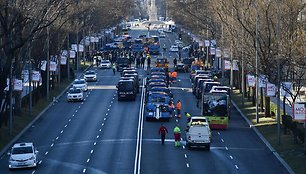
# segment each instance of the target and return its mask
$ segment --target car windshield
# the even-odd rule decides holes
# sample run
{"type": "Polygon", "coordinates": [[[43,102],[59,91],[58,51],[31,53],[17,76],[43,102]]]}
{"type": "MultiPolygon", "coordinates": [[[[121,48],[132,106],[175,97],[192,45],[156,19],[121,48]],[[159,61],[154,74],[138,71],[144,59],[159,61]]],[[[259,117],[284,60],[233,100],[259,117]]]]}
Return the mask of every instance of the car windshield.
{"type": "Polygon", "coordinates": [[[81,80],[78,80],[74,81],[74,84],[85,84],[85,81],[81,80]]]}
{"type": "Polygon", "coordinates": [[[150,102],[153,103],[165,103],[166,101],[165,97],[152,97],[151,99],[150,97],[150,102]]]}
{"type": "Polygon", "coordinates": [[[71,94],[81,93],[81,89],[70,89],[69,92],[71,94]]]}
{"type": "Polygon", "coordinates": [[[220,84],[214,83],[207,83],[205,86],[204,92],[206,93],[210,91],[211,90],[213,86],[220,86],[220,84]]]}
{"type": "Polygon", "coordinates": [[[110,63],[110,61],[108,60],[102,60],[101,63],[110,63]]]}
{"type": "Polygon", "coordinates": [[[26,146],[28,147],[16,147],[12,149],[12,154],[20,154],[33,153],[33,150],[31,146],[26,146]]]}
{"type": "Polygon", "coordinates": [[[92,71],[88,71],[84,73],[87,75],[92,75],[96,73],[92,71]]]}

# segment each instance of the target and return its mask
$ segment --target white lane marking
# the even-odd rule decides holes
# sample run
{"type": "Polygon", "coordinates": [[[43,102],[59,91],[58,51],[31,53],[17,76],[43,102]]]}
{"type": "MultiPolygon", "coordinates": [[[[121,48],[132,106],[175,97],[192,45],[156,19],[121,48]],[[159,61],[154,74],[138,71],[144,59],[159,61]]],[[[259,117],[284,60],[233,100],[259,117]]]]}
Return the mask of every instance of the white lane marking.
{"type": "Polygon", "coordinates": [[[63,133],[63,129],[60,133],[62,134],[63,133]]]}
{"type": "Polygon", "coordinates": [[[58,138],[60,137],[56,137],[56,140],[60,139],[58,138]]]}
{"type": "Polygon", "coordinates": [[[229,157],[232,159],[233,159],[233,156],[230,155],[229,157]]]}
{"type": "Polygon", "coordinates": [[[110,111],[110,109],[107,110],[110,111]]]}
{"type": "Polygon", "coordinates": [[[87,172],[86,171],[85,167],[83,170],[83,173],[87,172]]]}
{"type": "Polygon", "coordinates": [[[54,143],[52,143],[50,147],[53,147],[54,145],[54,143]]]}
{"type": "Polygon", "coordinates": [[[236,165],[235,164],[236,169],[238,169],[240,168],[236,165]]]}
{"type": "Polygon", "coordinates": [[[176,122],[178,122],[178,119],[176,119],[176,122]]]}
{"type": "Polygon", "coordinates": [[[97,138],[98,140],[99,136],[98,134],[96,138],[97,138]]]}
{"type": "Polygon", "coordinates": [[[74,112],[77,113],[79,111],[77,110],[74,112]]]}
{"type": "Polygon", "coordinates": [[[67,123],[64,127],[66,128],[67,127],[67,123]]]}
{"type": "Polygon", "coordinates": [[[113,101],[110,102],[113,103],[113,101]]]}
{"type": "Polygon", "coordinates": [[[222,142],[225,142],[223,141],[225,140],[221,139],[222,142]]]}
{"type": "Polygon", "coordinates": [[[72,119],[67,120],[70,122],[71,120],[72,119]]]}
{"type": "Polygon", "coordinates": [[[94,146],[98,143],[94,142],[94,146]]]}
{"type": "Polygon", "coordinates": [[[103,129],[99,129],[99,132],[103,131],[101,130],[103,129]]]}
{"type": "Polygon", "coordinates": [[[106,119],[107,118],[104,118],[104,122],[106,119]]]}
{"type": "Polygon", "coordinates": [[[228,147],[226,145],[225,149],[228,150],[228,147]]]}
{"type": "Polygon", "coordinates": [[[40,160],[38,164],[41,164],[42,162],[42,160],[40,160]]]}
{"type": "Polygon", "coordinates": [[[91,153],[92,155],[93,151],[92,149],[90,153],[91,153]]]}
{"type": "Polygon", "coordinates": [[[88,97],[88,95],[85,96],[88,97]]]}
{"type": "Polygon", "coordinates": [[[187,158],[187,154],[184,154],[185,158],[187,158]]]}
{"type": "Polygon", "coordinates": [[[185,149],[185,146],[183,144],[183,149],[185,149]]]}
{"type": "Polygon", "coordinates": [[[90,160],[91,159],[87,159],[87,164],[90,160]]]}
{"type": "Polygon", "coordinates": [[[220,135],[220,132],[218,132],[218,135],[220,135]]]}
{"type": "Polygon", "coordinates": [[[33,174],[35,173],[35,169],[32,173],[33,174]]]}
{"type": "Polygon", "coordinates": [[[110,108],[112,105],[109,105],[110,108]]]}
{"type": "Polygon", "coordinates": [[[108,114],[109,113],[106,113],[106,117],[108,114]]]}
{"type": "Polygon", "coordinates": [[[71,116],[74,117],[76,115],[74,114],[71,116]]]}
{"type": "Polygon", "coordinates": [[[81,108],[81,106],[78,107],[81,108]]]}
{"type": "Polygon", "coordinates": [[[84,104],[84,102],[80,103],[83,104],[84,104]]]}
{"type": "Polygon", "coordinates": [[[104,123],[102,123],[101,126],[104,126],[104,123]]]}
{"type": "Polygon", "coordinates": [[[48,152],[49,151],[45,152],[45,155],[49,154],[48,153],[48,152]]]}
{"type": "Polygon", "coordinates": [[[115,99],[113,96],[113,101],[115,99]]]}
{"type": "Polygon", "coordinates": [[[187,168],[189,168],[189,163],[186,163],[187,168]]]}
{"type": "Polygon", "coordinates": [[[86,98],[83,100],[86,101],[86,98]]]}
{"type": "MultiPolygon", "coordinates": [[[[142,88],[141,95],[141,104],[139,109],[139,113],[138,118],[139,116],[137,131],[137,138],[136,149],[134,165],[134,174],[139,174],[140,172],[141,155],[142,139],[143,118],[144,106],[143,102],[144,100],[145,95],[144,88],[142,88]]],[[[143,80],[143,86],[146,82],[146,79],[143,80]]]]}

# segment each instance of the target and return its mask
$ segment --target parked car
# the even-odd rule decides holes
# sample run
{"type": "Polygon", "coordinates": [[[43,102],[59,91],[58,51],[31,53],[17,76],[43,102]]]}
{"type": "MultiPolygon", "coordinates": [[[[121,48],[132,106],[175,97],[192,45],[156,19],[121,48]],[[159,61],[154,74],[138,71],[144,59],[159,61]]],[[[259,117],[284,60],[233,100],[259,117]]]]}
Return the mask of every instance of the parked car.
{"type": "Polygon", "coordinates": [[[179,49],[178,45],[173,45],[171,46],[169,51],[172,52],[178,52],[179,50],[179,49]]]}
{"type": "Polygon", "coordinates": [[[85,78],[86,82],[93,81],[97,81],[97,77],[96,72],[92,71],[93,70],[90,70],[86,71],[84,75],[84,80],[85,78]]]}
{"type": "Polygon", "coordinates": [[[102,69],[107,69],[111,68],[111,64],[110,60],[102,60],[99,67],[102,69]]]}
{"type": "Polygon", "coordinates": [[[73,87],[72,85],[73,88],[78,88],[84,91],[88,91],[87,81],[86,83],[85,79],[75,79],[73,83],[73,87]]]}
{"type": "Polygon", "coordinates": [[[83,91],[79,88],[70,88],[67,95],[67,99],[68,103],[70,101],[82,101],[84,100],[84,96],[83,91]]]}
{"type": "Polygon", "coordinates": [[[35,148],[33,144],[34,143],[16,143],[18,144],[14,144],[10,151],[9,153],[8,151],[9,159],[9,169],[20,168],[36,167],[37,165],[37,156],[38,152],[35,148]]]}

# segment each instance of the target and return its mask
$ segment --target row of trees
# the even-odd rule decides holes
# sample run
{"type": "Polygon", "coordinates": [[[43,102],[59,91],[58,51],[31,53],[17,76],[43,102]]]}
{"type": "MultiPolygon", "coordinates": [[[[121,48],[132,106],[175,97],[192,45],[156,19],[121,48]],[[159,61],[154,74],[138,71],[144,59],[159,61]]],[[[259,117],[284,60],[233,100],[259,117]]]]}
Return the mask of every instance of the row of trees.
{"type": "MultiPolygon", "coordinates": [[[[233,58],[239,60],[240,65],[244,66],[246,73],[256,74],[256,49],[258,57],[258,74],[266,75],[269,82],[277,84],[278,60],[280,64],[281,81],[288,81],[293,83],[298,92],[306,82],[306,56],[305,52],[306,48],[306,32],[305,23],[306,19],[305,12],[305,4],[303,0],[207,0],[187,0],[185,1],[170,1],[170,12],[175,20],[185,27],[192,29],[194,33],[198,33],[207,39],[216,39],[219,47],[223,49],[227,48],[232,51],[233,58]],[[240,64],[244,62],[244,65],[240,64]]],[[[266,110],[266,116],[270,116],[270,98],[265,96],[266,110]]],[[[294,102],[299,93],[291,93],[294,102]]],[[[240,83],[235,85],[241,89],[240,83]]]]}
{"type": "MultiPolygon", "coordinates": [[[[99,32],[103,29],[111,27],[128,17],[134,4],[131,0],[124,1],[118,0],[106,0],[102,1],[92,0],[31,0],[27,1],[21,0],[1,0],[0,3],[0,100],[5,102],[1,105],[0,118],[0,125],[2,125],[4,116],[4,112],[7,108],[9,102],[9,98],[6,94],[4,90],[7,86],[7,77],[9,79],[11,68],[13,77],[20,79],[22,71],[25,65],[31,61],[33,69],[39,69],[41,60],[46,60],[47,54],[54,55],[60,55],[62,50],[68,48],[70,43],[78,43],[82,38],[91,34],[99,32]],[[83,36],[77,39],[76,35],[83,35],[83,36]]],[[[21,96],[19,92],[14,92],[15,104],[15,111],[19,112],[21,108],[21,96]]],[[[43,88],[46,88],[46,84],[47,75],[43,76],[43,88]]],[[[41,96],[46,96],[46,90],[41,90],[41,96]]]]}

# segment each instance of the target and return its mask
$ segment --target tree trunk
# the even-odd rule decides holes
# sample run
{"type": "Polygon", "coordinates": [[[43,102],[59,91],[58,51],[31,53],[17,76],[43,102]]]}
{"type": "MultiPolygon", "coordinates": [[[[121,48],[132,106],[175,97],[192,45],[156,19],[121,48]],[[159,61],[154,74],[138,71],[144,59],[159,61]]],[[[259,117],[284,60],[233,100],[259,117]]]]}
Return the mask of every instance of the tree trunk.
{"type": "Polygon", "coordinates": [[[267,117],[271,117],[270,110],[270,97],[264,97],[265,99],[265,111],[264,109],[265,113],[266,118],[267,117]]]}

